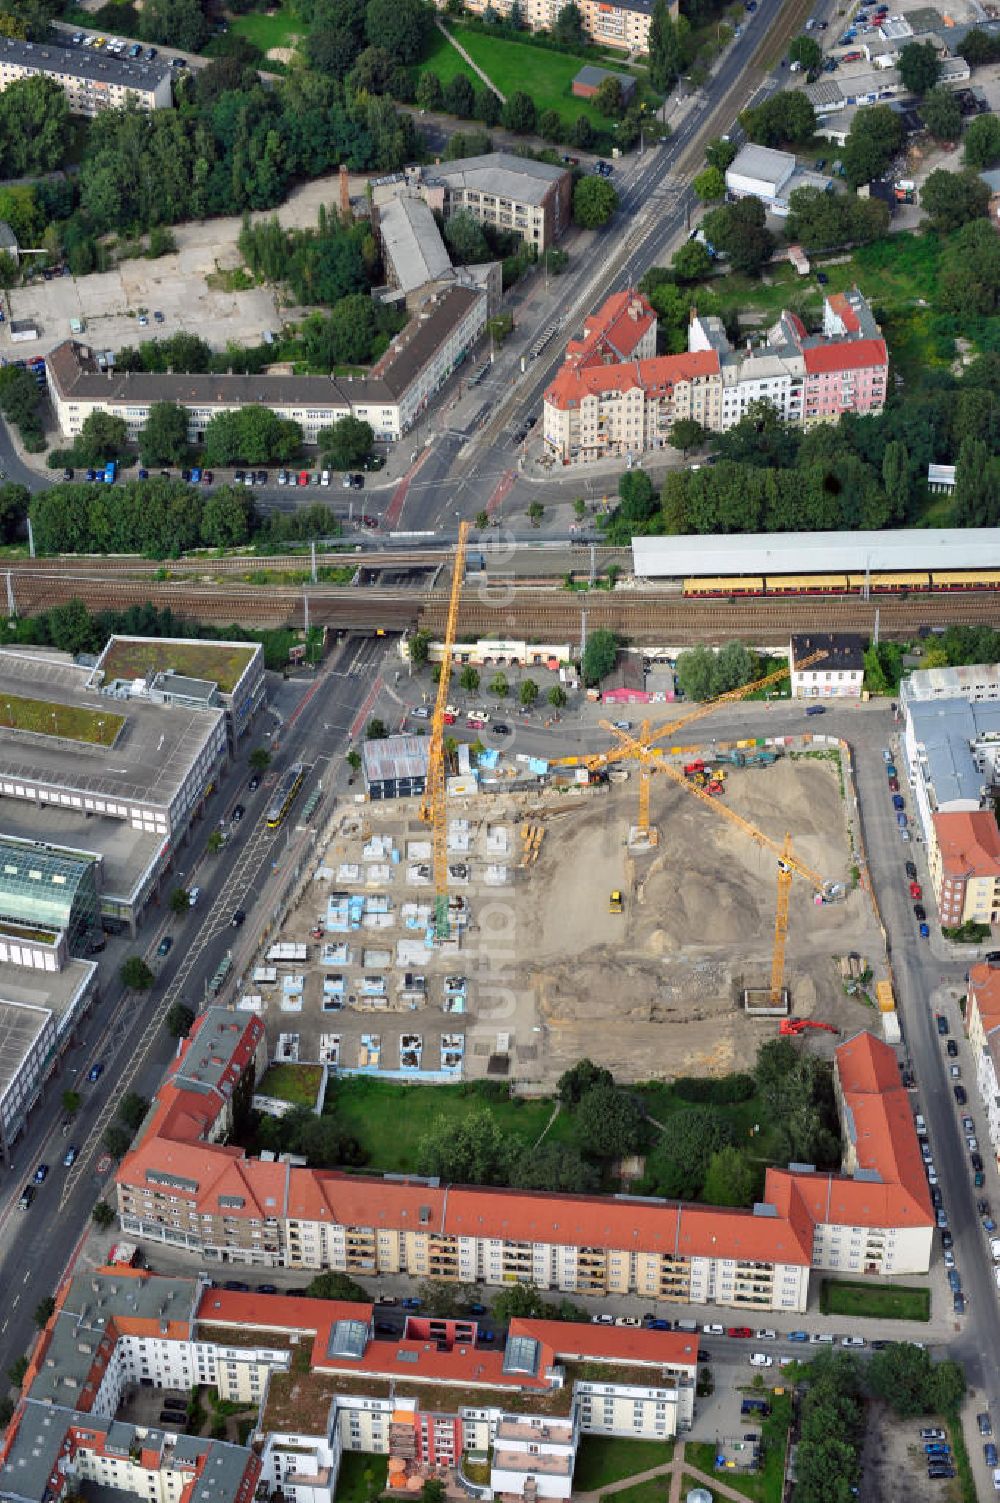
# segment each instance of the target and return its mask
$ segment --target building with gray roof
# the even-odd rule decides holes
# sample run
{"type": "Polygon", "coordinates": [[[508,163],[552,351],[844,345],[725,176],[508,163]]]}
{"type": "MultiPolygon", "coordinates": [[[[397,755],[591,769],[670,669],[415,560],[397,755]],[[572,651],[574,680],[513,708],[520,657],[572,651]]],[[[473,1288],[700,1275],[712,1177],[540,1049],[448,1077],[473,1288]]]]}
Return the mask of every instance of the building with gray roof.
{"type": "Polygon", "coordinates": [[[877,573],[1000,569],[1000,528],[936,529],[771,534],[723,534],[708,536],[637,537],[632,540],[634,573],[644,578],[668,578],[825,573],[877,573]]]}
{"type": "Polygon", "coordinates": [[[424,791],[428,767],[429,738],[406,734],[366,741],[362,753],[362,766],[366,789],[371,799],[382,799],[417,795],[424,791]]]}
{"type": "Polygon", "coordinates": [[[421,194],[446,218],[465,210],[484,224],[518,235],[525,243],[534,245],[540,253],[554,244],[571,222],[572,175],[569,170],[502,151],[438,164],[426,170],[421,183],[421,194]]]}
{"type": "Polygon", "coordinates": [[[26,77],[43,76],[58,84],[66,94],[70,112],[92,117],[108,109],[122,109],[129,105],[149,110],[169,107],[172,103],[170,68],[166,62],[132,60],[112,55],[102,48],[61,46],[54,42],[37,43],[4,36],[0,40],[0,92],[26,77]]]}
{"type": "Polygon", "coordinates": [[[391,199],[378,209],[378,227],[386,268],[391,285],[406,295],[451,271],[451,260],[430,207],[423,198],[411,192],[403,192],[398,197],[391,199]]]}
{"type": "Polygon", "coordinates": [[[906,720],[903,740],[910,779],[926,839],[931,841],[933,813],[969,812],[985,807],[1000,773],[1000,701],[973,702],[963,696],[943,699],[909,699],[905,702],[906,720]]]}
{"type": "Polygon", "coordinates": [[[77,1025],[97,992],[97,967],[92,960],[67,958],[57,970],[43,969],[35,964],[32,952],[23,963],[18,945],[9,938],[0,937],[0,1163],[10,1164],[12,1148],[24,1128],[29,1113],[38,1100],[49,1071],[70,1040],[77,1025]]]}

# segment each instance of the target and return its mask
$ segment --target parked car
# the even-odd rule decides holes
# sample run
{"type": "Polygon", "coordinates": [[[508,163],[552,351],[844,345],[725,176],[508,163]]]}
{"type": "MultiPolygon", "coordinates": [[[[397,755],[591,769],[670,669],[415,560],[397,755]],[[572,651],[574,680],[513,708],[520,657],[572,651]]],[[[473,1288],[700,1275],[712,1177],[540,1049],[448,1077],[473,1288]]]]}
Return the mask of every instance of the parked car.
{"type": "Polygon", "coordinates": [[[755,1352],[751,1354],[749,1361],[751,1366],[757,1368],[769,1368],[773,1366],[774,1360],[770,1355],[760,1352],[755,1352]]]}
{"type": "Polygon", "coordinates": [[[930,935],[929,925],[925,922],[919,925],[919,933],[921,938],[928,939],[930,935]]]}
{"type": "Polygon", "coordinates": [[[917,876],[917,870],[915,864],[911,861],[906,861],[905,866],[906,876],[912,880],[916,880],[917,876]]]}
{"type": "Polygon", "coordinates": [[[938,1034],[941,1036],[947,1036],[950,1032],[950,1030],[947,1018],[940,1014],[936,1014],[935,1018],[938,1034]]]}
{"type": "Polygon", "coordinates": [[[967,1101],[967,1093],[964,1087],[960,1083],[953,1086],[953,1094],[958,1105],[965,1105],[967,1101]]]}
{"type": "Polygon", "coordinates": [[[825,706],[820,705],[808,706],[805,712],[807,716],[813,716],[825,714],[825,706]]]}
{"type": "Polygon", "coordinates": [[[157,954],[161,956],[166,956],[172,947],[174,938],[170,935],[165,935],[161,940],[157,948],[157,954]]]}
{"type": "Polygon", "coordinates": [[[958,1056],[958,1045],[956,1040],[949,1038],[946,1044],[946,1052],[949,1057],[954,1058],[958,1056]]]}
{"type": "Polygon", "coordinates": [[[920,922],[924,922],[926,919],[926,911],[920,903],[914,905],[913,910],[915,918],[920,922]]]}
{"type": "Polygon", "coordinates": [[[996,1443],[988,1442],[983,1446],[984,1455],[984,1459],[987,1465],[991,1468],[998,1466],[998,1455],[996,1443]]]}
{"type": "Polygon", "coordinates": [[[993,1434],[991,1417],[988,1411],[983,1411],[976,1415],[979,1432],[982,1436],[989,1436],[993,1434]]]}
{"type": "Polygon", "coordinates": [[[232,820],[235,824],[241,822],[244,817],[246,812],[245,807],[241,803],[234,806],[232,813],[232,820]]]}
{"type": "Polygon", "coordinates": [[[750,1327],[735,1327],[727,1328],[726,1335],[732,1338],[751,1338],[753,1333],[750,1327]]]}
{"type": "Polygon", "coordinates": [[[794,1331],[789,1333],[787,1339],[791,1342],[797,1342],[804,1343],[809,1341],[809,1333],[805,1331],[794,1331]]]}
{"type": "Polygon", "coordinates": [[[251,776],[248,785],[248,791],[251,793],[255,792],[260,786],[260,776],[256,773],[251,776]]]}

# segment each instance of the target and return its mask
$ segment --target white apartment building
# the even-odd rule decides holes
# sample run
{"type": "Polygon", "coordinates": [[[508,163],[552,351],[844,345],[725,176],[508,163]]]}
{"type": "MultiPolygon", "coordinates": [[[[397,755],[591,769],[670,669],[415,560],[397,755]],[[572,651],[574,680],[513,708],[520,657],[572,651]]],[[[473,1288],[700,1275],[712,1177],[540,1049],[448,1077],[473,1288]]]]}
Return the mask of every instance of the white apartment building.
{"type": "Polygon", "coordinates": [[[130,105],[149,110],[170,107],[172,103],[170,66],[159,60],[148,62],[117,57],[105,52],[59,46],[56,42],[33,43],[10,37],[0,37],[0,92],[21,79],[37,76],[49,78],[63,89],[72,113],[92,117],[109,109],[123,109],[130,105]]]}
{"type": "Polygon", "coordinates": [[[937,813],[972,812],[984,807],[990,787],[997,779],[1000,762],[1000,703],[992,700],[970,701],[962,696],[949,698],[911,699],[905,701],[905,724],[903,738],[908,775],[928,847],[934,845],[933,816],[937,813]]]}
{"type": "Polygon", "coordinates": [[[865,639],[859,635],[845,634],[805,634],[791,637],[789,650],[791,698],[800,699],[859,698],[863,689],[865,639]],[[823,653],[822,658],[802,666],[817,653],[823,653]]]}
{"type": "Polygon", "coordinates": [[[201,443],[212,416],[251,405],[265,406],[301,425],[305,444],[316,444],[319,432],[349,414],[368,422],[380,441],[397,441],[413,424],[485,331],[487,315],[486,288],[454,284],[435,294],[420,308],[366,377],[220,375],[118,372],[102,367],[95,351],[69,339],[50,353],[45,374],[60,430],[69,439],[79,434],[88,415],[99,410],[126,420],[129,441],[137,441],[155,402],[171,401],[188,410],[190,443],[201,443]]]}

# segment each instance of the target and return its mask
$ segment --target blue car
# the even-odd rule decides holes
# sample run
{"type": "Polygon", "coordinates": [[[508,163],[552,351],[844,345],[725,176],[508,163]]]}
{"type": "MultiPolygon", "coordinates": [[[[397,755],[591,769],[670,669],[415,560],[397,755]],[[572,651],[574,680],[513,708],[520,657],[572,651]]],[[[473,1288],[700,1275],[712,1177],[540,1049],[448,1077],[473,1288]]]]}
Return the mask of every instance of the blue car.
{"type": "Polygon", "coordinates": [[[919,924],[919,932],[921,937],[925,939],[929,938],[930,932],[929,925],[925,922],[919,924]]]}
{"type": "Polygon", "coordinates": [[[402,1308],[415,1311],[420,1308],[421,1302],[418,1298],[410,1297],[402,1300],[401,1303],[402,1308]]]}
{"type": "Polygon", "coordinates": [[[944,1456],[950,1454],[950,1445],[940,1442],[926,1443],[924,1447],[925,1453],[929,1456],[944,1456]]]}
{"type": "Polygon", "coordinates": [[[804,1331],[794,1331],[788,1334],[788,1340],[794,1342],[809,1342],[810,1338],[808,1332],[804,1331]]]}
{"type": "Polygon", "coordinates": [[[660,1331],[670,1330],[671,1326],[669,1320],[659,1319],[655,1319],[647,1323],[647,1329],[651,1330],[660,1331]]]}
{"type": "Polygon", "coordinates": [[[200,483],[202,473],[200,468],[193,468],[190,473],[190,483],[195,484],[200,483]]]}

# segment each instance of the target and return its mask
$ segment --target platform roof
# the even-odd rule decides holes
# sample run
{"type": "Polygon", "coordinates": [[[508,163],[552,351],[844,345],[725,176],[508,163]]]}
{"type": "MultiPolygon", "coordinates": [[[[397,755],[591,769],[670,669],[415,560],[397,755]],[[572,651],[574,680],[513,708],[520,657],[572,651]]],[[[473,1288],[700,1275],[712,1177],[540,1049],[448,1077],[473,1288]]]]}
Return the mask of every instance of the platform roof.
{"type": "Polygon", "coordinates": [[[646,578],[850,572],[883,572],[927,570],[1000,569],[1000,528],[984,528],[766,534],[741,534],[706,536],[638,537],[632,541],[635,574],[646,578]]]}

